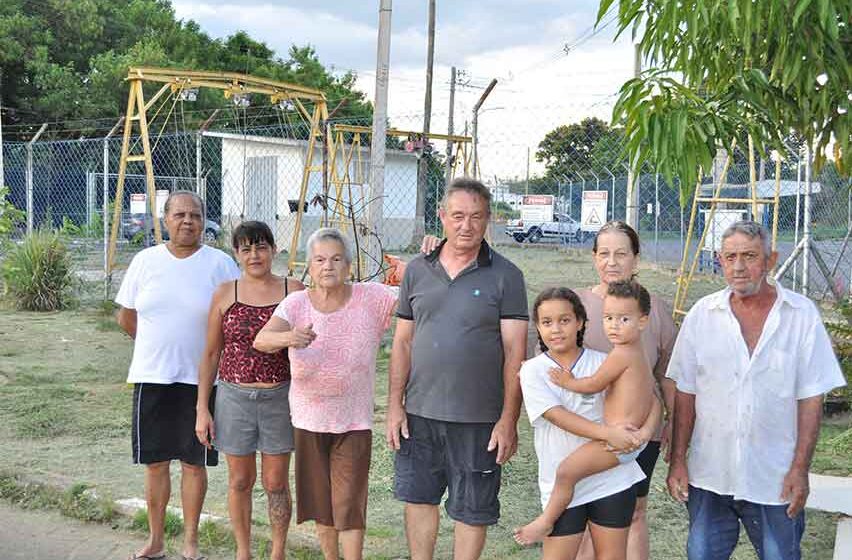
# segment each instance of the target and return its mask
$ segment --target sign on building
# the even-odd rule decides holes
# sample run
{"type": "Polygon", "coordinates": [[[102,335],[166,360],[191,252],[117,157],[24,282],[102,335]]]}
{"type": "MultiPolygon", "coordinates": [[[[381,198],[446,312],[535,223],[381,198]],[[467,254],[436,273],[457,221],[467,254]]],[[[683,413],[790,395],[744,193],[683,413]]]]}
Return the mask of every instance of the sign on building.
{"type": "Polygon", "coordinates": [[[158,189],[156,192],[156,211],[158,217],[164,217],[164,209],[165,203],[169,195],[169,190],[162,189],[158,189]]]}
{"type": "Polygon", "coordinates": [[[130,193],[130,214],[143,214],[147,213],[147,195],[144,193],[130,193]]]}
{"type": "Polygon", "coordinates": [[[522,204],[520,212],[522,221],[532,223],[541,223],[553,221],[554,199],[553,195],[525,195],[522,200],[522,204]]]}
{"type": "Polygon", "coordinates": [[[581,221],[581,229],[584,231],[597,231],[607,222],[607,211],[608,191],[602,190],[590,190],[582,192],[581,221]]]}

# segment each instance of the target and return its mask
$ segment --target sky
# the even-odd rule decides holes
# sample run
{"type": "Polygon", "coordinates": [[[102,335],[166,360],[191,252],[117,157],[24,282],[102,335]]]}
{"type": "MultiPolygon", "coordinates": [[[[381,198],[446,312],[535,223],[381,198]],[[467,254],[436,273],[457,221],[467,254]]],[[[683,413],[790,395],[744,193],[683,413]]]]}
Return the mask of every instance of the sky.
{"type": "MultiPolygon", "coordinates": [[[[598,2],[585,0],[437,0],[433,90],[432,131],[446,132],[449,109],[450,67],[455,66],[463,72],[455,99],[455,132],[461,131],[485,85],[494,77],[499,81],[480,114],[480,150],[483,175],[519,176],[525,173],[527,147],[532,151],[531,173],[541,172],[542,165],[534,160],[535,147],[547,131],[592,115],[610,121],[612,107],[621,84],[633,75],[633,49],[629,32],[614,42],[615,22],[594,31],[598,2]]],[[[379,0],[275,0],[173,0],[177,17],[196,20],[209,35],[221,38],[243,29],[285,58],[290,45],[313,45],[322,63],[340,72],[351,70],[358,76],[357,85],[370,99],[374,98],[379,0]]],[[[396,0],[393,4],[388,112],[393,127],[420,131],[424,106],[427,35],[427,0],[396,0]]],[[[605,16],[603,25],[612,18],[605,16]]]]}

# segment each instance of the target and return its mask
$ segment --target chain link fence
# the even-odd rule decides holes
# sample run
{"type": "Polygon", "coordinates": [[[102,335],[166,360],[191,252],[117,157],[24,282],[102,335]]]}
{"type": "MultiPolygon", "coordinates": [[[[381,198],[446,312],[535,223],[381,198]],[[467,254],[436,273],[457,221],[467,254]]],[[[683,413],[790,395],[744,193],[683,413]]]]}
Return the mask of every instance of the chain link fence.
{"type": "MultiPolygon", "coordinates": [[[[595,224],[583,224],[584,191],[606,192],[606,215],[596,215],[597,223],[626,218],[628,174],[618,136],[581,138],[557,154],[539,158],[541,138],[527,142],[531,126],[510,124],[538,119],[537,128],[546,132],[563,124],[558,121],[543,122],[538,111],[517,109],[497,127],[481,127],[473,142],[454,144],[450,155],[445,140],[422,141],[418,136],[392,135],[388,137],[383,196],[376,200],[370,185],[370,136],[350,127],[370,127],[372,122],[331,120],[325,130],[336,140],[332,151],[320,139],[308,162],[309,127],[292,115],[276,114],[274,119],[240,119],[231,114],[207,122],[204,129],[151,134],[157,206],[171,190],[192,190],[207,200],[206,241],[227,247],[231,230],[243,220],[262,220],[272,226],[280,249],[300,251],[308,234],[325,223],[366,238],[372,234],[366,215],[372,206],[381,205],[382,225],[376,233],[384,251],[395,252],[418,246],[423,232],[441,235],[438,207],[448,176],[448,161],[455,175],[476,173],[492,190],[494,202],[490,238],[494,245],[533,241],[588,247],[595,224]],[[555,219],[571,225],[556,235],[528,236],[507,235],[510,220],[517,219],[526,194],[552,194],[555,219]],[[305,185],[304,217],[297,234],[296,220],[305,165],[313,169],[305,185]]],[[[115,199],[122,138],[120,132],[112,137],[3,143],[5,178],[11,202],[28,215],[18,234],[44,226],[63,230],[75,246],[79,270],[85,280],[104,280],[107,236],[116,204],[121,209],[116,268],[120,271],[137,251],[153,242],[153,225],[142,163],[129,162],[122,199],[115,199]]],[[[789,152],[781,165],[778,235],[779,264],[794,252],[805,233],[805,207],[810,205],[808,267],[802,257],[785,270],[784,283],[817,298],[849,293],[852,268],[850,183],[829,164],[812,178],[810,195],[805,188],[807,161],[795,151],[789,152]]],[[[693,200],[681,201],[678,182],[671,184],[651,169],[642,169],[637,178],[638,227],[644,259],[675,268],[681,263],[693,200]]],[[[772,205],[760,204],[755,217],[744,204],[721,204],[702,252],[701,271],[719,273],[713,250],[722,220],[752,217],[769,226],[772,222],[772,205]]],[[[748,196],[751,172],[746,151],[736,150],[719,196],[734,198],[748,196]]],[[[754,171],[759,198],[772,198],[775,186],[775,161],[757,156],[754,171]]],[[[402,130],[419,130],[420,116],[390,118],[389,126],[402,130]]],[[[708,203],[698,205],[692,250],[705,227],[708,203]]],[[[709,196],[715,177],[705,177],[701,193],[709,196]]],[[[133,137],[131,153],[141,152],[138,138],[133,137]]],[[[465,124],[460,134],[475,136],[465,124]]],[[[267,107],[269,116],[279,109],[267,107]]]]}

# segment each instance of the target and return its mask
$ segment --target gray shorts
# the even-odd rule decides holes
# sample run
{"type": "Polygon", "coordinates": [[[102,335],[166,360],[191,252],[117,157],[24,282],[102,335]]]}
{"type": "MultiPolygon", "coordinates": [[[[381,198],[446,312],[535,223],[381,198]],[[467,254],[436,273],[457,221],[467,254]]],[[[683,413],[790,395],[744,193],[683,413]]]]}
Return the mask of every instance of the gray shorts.
{"type": "Polygon", "coordinates": [[[294,438],[288,397],[289,381],[273,388],[260,388],[244,387],[230,383],[220,381],[217,388],[214,420],[215,426],[214,446],[221,452],[230,455],[250,455],[259,451],[266,454],[282,454],[294,451],[294,438]]]}

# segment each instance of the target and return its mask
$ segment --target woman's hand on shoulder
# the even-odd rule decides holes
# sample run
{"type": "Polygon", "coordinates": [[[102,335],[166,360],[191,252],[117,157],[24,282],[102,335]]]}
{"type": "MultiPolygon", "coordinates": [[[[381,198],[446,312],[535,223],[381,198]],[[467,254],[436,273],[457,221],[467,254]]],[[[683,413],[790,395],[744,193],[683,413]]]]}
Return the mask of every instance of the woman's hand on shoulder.
{"type": "Polygon", "coordinates": [[[441,243],[441,239],[435,236],[431,235],[425,235],[422,241],[421,248],[421,253],[428,254],[433,252],[441,243]]]}

